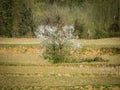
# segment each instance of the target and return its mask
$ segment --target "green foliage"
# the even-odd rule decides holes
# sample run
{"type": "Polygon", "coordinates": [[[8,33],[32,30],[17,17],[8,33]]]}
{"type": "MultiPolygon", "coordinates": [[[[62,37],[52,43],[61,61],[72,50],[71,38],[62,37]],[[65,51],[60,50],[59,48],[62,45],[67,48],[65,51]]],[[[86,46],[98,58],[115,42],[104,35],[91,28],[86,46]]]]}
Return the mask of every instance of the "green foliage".
{"type": "Polygon", "coordinates": [[[16,0],[18,1],[12,0],[2,0],[0,4],[0,36],[5,37],[18,37],[25,36],[30,37],[34,36],[34,27],[32,13],[32,7],[30,3],[33,0],[30,0],[29,4],[27,1],[28,0],[24,0],[22,3],[21,0],[16,0]]]}
{"type": "MultiPolygon", "coordinates": [[[[0,0],[0,36],[5,37],[34,37],[35,26],[37,26],[41,24],[41,22],[45,22],[40,20],[44,18],[43,16],[45,12],[50,18],[52,16],[48,15],[51,13],[50,9],[54,9],[55,8],[59,10],[65,18],[63,18],[66,22],[63,24],[75,24],[75,28],[79,35],[79,38],[87,38],[87,32],[89,29],[92,34],[92,37],[90,38],[97,38],[114,37],[118,37],[120,36],[119,32],[120,34],[120,0],[76,0],[28,0],[20,1],[22,0],[0,0]],[[114,22],[117,26],[117,28],[113,26],[114,22]],[[76,26],[75,22],[76,23],[76,20],[78,20],[77,23],[78,22],[76,26]],[[57,7],[54,6],[56,5],[57,7]],[[116,17],[118,18],[113,18],[116,17]]],[[[53,17],[55,13],[52,13],[53,17]]]]}
{"type": "Polygon", "coordinates": [[[19,35],[22,36],[28,36],[29,37],[34,36],[34,25],[32,15],[31,9],[29,6],[28,8],[26,4],[23,4],[22,7],[20,14],[20,17],[21,19],[19,23],[19,35]]]}
{"type": "Polygon", "coordinates": [[[13,21],[12,10],[13,6],[12,8],[13,0],[2,0],[4,1],[0,1],[0,36],[5,36],[12,37],[12,30],[11,32],[13,24],[12,21],[13,21]]]}
{"type": "Polygon", "coordinates": [[[108,38],[109,37],[109,33],[107,31],[101,30],[102,31],[96,30],[96,37],[94,37],[98,39],[101,38],[108,38]]]}
{"type": "Polygon", "coordinates": [[[84,24],[80,23],[80,20],[78,19],[76,19],[74,24],[75,30],[74,34],[78,35],[79,38],[82,38],[84,29],[84,24]]]}
{"type": "Polygon", "coordinates": [[[120,37],[120,32],[111,32],[109,33],[110,37],[120,37]]]}
{"type": "Polygon", "coordinates": [[[50,62],[55,63],[59,63],[66,62],[69,56],[67,55],[69,54],[68,50],[65,46],[59,45],[61,44],[58,45],[54,43],[50,45],[50,43],[46,48],[46,52],[44,54],[44,58],[49,60],[50,62]]]}

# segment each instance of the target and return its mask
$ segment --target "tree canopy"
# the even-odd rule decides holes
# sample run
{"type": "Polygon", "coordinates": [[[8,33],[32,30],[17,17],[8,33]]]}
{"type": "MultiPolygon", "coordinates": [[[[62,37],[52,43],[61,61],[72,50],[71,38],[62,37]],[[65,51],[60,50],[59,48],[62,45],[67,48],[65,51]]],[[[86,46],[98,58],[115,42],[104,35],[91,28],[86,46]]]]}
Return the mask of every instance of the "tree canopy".
{"type": "Polygon", "coordinates": [[[60,18],[64,19],[64,24],[74,24],[75,28],[75,31],[79,34],[79,38],[87,38],[87,32],[90,31],[91,35],[92,38],[96,38],[115,37],[119,37],[120,35],[120,0],[0,0],[0,37],[35,37],[35,35],[34,33],[39,25],[44,24],[42,23],[46,21],[44,20],[50,20],[54,21],[55,16],[53,19],[54,14],[58,13],[60,17],[60,18]],[[58,11],[54,13],[51,13],[55,11],[58,11]]]}

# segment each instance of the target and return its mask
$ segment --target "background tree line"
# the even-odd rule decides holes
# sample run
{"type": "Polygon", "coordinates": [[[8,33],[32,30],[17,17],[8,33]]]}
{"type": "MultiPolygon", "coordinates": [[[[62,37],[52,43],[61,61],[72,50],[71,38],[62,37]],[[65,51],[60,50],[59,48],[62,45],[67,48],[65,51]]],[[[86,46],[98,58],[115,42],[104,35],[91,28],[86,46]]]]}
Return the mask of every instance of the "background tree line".
{"type": "Polygon", "coordinates": [[[32,0],[0,0],[0,36],[3,37],[33,37],[34,35],[34,24],[32,10],[32,2],[33,4],[32,0]]]}
{"type": "Polygon", "coordinates": [[[75,28],[75,33],[79,35],[79,38],[97,38],[116,37],[120,37],[120,1],[118,0],[0,0],[0,36],[3,37],[35,37],[34,33],[38,25],[43,24],[53,23],[53,20],[55,24],[55,15],[60,18],[64,21],[64,25],[68,25],[74,24],[75,28]]]}

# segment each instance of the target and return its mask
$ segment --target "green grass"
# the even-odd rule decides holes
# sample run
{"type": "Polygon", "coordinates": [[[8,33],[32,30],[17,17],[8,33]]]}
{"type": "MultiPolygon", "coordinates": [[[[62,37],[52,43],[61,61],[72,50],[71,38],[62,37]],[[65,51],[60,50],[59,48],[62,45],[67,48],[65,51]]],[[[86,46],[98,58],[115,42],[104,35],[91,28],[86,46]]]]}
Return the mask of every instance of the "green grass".
{"type": "Polygon", "coordinates": [[[41,45],[37,44],[0,44],[0,47],[7,47],[5,48],[10,47],[18,47],[22,46],[29,47],[39,47],[41,45]]]}
{"type": "MultiPolygon", "coordinates": [[[[82,47],[86,47],[97,48],[97,47],[100,48],[120,48],[120,45],[99,45],[91,44],[89,45],[86,44],[82,45],[82,47]]],[[[36,47],[41,46],[38,44],[0,44],[0,47],[14,47],[23,46],[36,47]]]]}

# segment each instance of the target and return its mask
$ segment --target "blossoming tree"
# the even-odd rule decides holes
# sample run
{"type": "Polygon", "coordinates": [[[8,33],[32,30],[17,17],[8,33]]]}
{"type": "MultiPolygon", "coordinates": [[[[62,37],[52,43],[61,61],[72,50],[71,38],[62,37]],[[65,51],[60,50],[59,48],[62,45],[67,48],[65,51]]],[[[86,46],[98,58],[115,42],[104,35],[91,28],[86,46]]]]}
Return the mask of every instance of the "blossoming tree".
{"type": "Polygon", "coordinates": [[[75,46],[75,48],[80,46],[80,44],[75,42],[71,42],[71,39],[78,37],[73,34],[74,32],[74,25],[71,25],[72,21],[71,23],[68,23],[70,19],[67,15],[67,18],[66,15],[65,11],[64,13],[62,8],[58,9],[56,9],[57,6],[56,5],[52,8],[51,8],[47,11],[46,12],[43,16],[43,20],[42,18],[40,25],[39,24],[38,28],[36,32],[36,35],[39,39],[42,46],[45,47],[45,52],[44,50],[43,55],[46,59],[47,57],[51,62],[56,63],[61,62],[65,62],[68,58],[69,55],[68,50],[68,46],[75,46]]]}
{"type": "Polygon", "coordinates": [[[80,46],[80,45],[78,42],[77,44],[73,42],[71,42],[71,38],[72,39],[76,38],[73,33],[74,33],[74,26],[72,25],[70,26],[66,25],[64,26],[60,29],[56,28],[58,27],[47,25],[40,25],[37,30],[36,34],[39,39],[42,46],[46,47],[46,52],[43,53],[45,57],[46,57],[51,61],[54,63],[63,62],[67,61],[66,60],[67,54],[69,54],[65,51],[68,50],[65,48],[69,45],[70,46],[74,46],[75,48],[80,46]]]}

